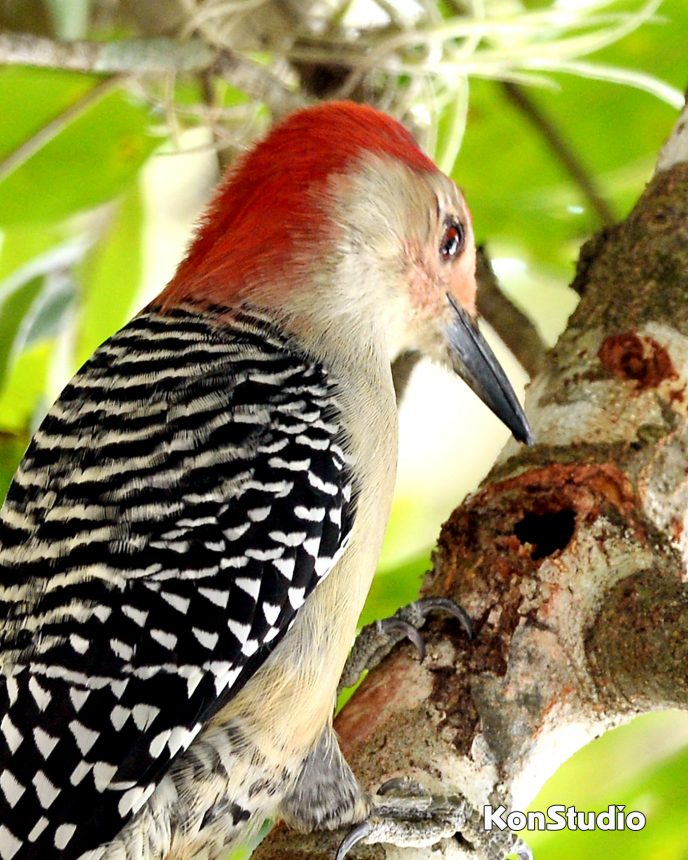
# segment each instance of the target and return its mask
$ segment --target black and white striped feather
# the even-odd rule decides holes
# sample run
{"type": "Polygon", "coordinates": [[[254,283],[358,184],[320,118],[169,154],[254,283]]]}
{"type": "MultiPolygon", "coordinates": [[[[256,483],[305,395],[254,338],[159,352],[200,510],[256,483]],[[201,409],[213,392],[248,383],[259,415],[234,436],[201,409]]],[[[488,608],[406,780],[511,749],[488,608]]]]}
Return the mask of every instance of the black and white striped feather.
{"type": "Polygon", "coordinates": [[[61,856],[69,860],[111,839],[145,803],[173,761],[257,669],[291,625],[298,610],[344,549],[353,519],[352,487],[340,422],[335,381],[256,310],[185,307],[163,313],[155,308],[143,313],[103,345],[66,388],[34,436],[0,514],[0,860],[61,856]]]}

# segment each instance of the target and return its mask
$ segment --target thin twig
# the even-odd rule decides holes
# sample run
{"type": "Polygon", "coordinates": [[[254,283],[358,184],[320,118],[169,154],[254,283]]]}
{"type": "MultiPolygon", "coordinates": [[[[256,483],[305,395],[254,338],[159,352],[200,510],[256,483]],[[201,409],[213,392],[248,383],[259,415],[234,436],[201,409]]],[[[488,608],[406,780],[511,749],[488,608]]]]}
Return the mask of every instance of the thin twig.
{"type": "Polygon", "coordinates": [[[532,379],[542,368],[547,348],[534,325],[500,290],[497,279],[485,250],[481,246],[478,250],[476,274],[479,286],[477,294],[477,304],[479,312],[493,328],[532,379]]]}
{"type": "Polygon", "coordinates": [[[399,14],[395,4],[389,0],[374,0],[375,5],[379,7],[388,17],[391,24],[401,30],[405,29],[406,26],[399,14]]]}
{"type": "Polygon", "coordinates": [[[98,73],[147,72],[159,73],[174,71],[199,71],[209,67],[216,59],[216,51],[200,40],[190,40],[183,43],[170,38],[126,39],[109,42],[78,40],[62,42],[26,33],[0,33],[0,64],[20,64],[98,73]]]}
{"type": "Polygon", "coordinates": [[[511,101],[539,132],[553,153],[577,185],[603,226],[612,226],[617,220],[611,208],[598,189],[594,179],[588,172],[572,148],[560,133],[552,121],[520,85],[505,80],[502,84],[503,90],[511,101]]]}
{"type": "Polygon", "coordinates": [[[219,174],[223,175],[231,160],[227,150],[223,144],[221,131],[216,120],[216,104],[217,100],[213,87],[212,76],[207,72],[202,72],[199,76],[199,82],[201,89],[203,100],[206,107],[206,122],[211,131],[213,140],[213,146],[216,155],[219,174]]]}
{"type": "Polygon", "coordinates": [[[223,50],[218,53],[215,63],[209,68],[240,90],[253,98],[266,104],[275,119],[308,104],[308,100],[301,94],[291,91],[273,74],[266,68],[250,61],[230,51],[223,50]]]}
{"type": "Polygon", "coordinates": [[[13,64],[109,74],[127,73],[148,74],[195,72],[210,70],[255,99],[265,103],[276,117],[306,104],[302,97],[288,89],[269,69],[226,49],[219,50],[196,38],[183,42],[168,38],[128,39],[106,42],[81,40],[68,42],[59,42],[25,33],[0,33],[0,64],[13,64]]]}

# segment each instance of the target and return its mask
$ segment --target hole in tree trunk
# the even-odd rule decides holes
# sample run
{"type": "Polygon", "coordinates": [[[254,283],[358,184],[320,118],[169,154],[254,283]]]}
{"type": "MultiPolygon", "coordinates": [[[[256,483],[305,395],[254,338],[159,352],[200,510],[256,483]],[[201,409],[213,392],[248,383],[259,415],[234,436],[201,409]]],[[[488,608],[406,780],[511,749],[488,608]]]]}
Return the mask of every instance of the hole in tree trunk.
{"type": "Polygon", "coordinates": [[[575,512],[569,508],[557,511],[529,512],[514,526],[514,531],[521,543],[530,543],[533,547],[531,556],[534,560],[544,558],[564,549],[572,538],[575,528],[575,512]]]}

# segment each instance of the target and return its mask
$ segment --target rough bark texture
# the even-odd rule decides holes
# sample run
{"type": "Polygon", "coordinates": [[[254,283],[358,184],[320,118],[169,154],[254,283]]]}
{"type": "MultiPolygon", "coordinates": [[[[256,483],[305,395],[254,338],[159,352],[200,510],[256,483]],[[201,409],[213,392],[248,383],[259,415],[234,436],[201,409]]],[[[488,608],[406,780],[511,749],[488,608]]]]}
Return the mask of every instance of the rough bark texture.
{"type": "MultiPolygon", "coordinates": [[[[363,784],[372,789],[391,777],[408,774],[436,793],[464,793],[476,811],[463,835],[428,849],[403,851],[387,846],[359,847],[352,858],[498,858],[514,843],[510,834],[484,834],[480,812],[487,802],[522,810],[561,763],[590,739],[640,713],[664,707],[688,708],[688,587],[686,583],[688,552],[688,143],[686,112],[661,157],[658,171],[627,220],[594,240],[582,253],[575,282],[582,301],[528,392],[526,404],[538,445],[528,450],[509,443],[484,485],[455,511],[442,530],[433,566],[422,590],[457,599],[473,617],[476,635],[472,644],[448,621],[427,633],[428,657],[420,666],[409,647],[400,647],[368,677],[336,722],[344,751],[363,784]]],[[[339,837],[320,834],[303,837],[278,827],[256,852],[255,860],[331,860],[339,837]]]]}

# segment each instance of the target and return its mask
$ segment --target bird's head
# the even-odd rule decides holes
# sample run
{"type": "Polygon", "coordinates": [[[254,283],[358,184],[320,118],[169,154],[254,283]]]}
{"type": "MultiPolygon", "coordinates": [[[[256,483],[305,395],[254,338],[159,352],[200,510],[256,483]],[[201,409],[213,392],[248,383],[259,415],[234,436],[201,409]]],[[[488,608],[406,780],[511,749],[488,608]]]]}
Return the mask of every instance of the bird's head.
{"type": "Polygon", "coordinates": [[[319,346],[320,352],[362,350],[379,353],[380,343],[388,363],[406,350],[416,350],[454,369],[520,440],[531,441],[529,426],[507,377],[479,331],[476,316],[475,244],[470,214],[461,192],[421,151],[407,130],[392,118],[372,108],[345,102],[334,102],[296,112],[279,124],[232,168],[213,201],[185,260],[163,295],[163,302],[192,298],[229,305],[244,301],[272,309],[304,340],[319,346]]]}

